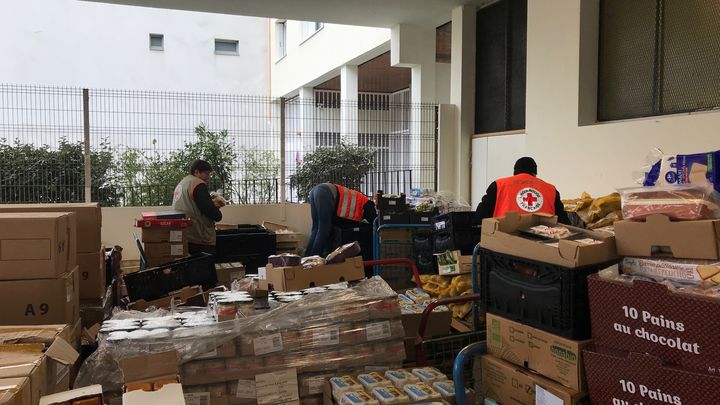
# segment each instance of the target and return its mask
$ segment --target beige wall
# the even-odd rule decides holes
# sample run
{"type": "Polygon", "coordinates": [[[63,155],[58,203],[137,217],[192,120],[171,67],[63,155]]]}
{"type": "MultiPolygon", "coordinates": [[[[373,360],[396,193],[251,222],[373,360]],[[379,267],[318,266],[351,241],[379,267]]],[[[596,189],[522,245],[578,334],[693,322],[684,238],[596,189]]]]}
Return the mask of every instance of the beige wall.
{"type": "Polygon", "coordinates": [[[594,33],[597,15],[597,0],[541,0],[528,2],[527,106],[526,151],[538,161],[540,176],[556,184],[563,197],[578,196],[584,190],[596,195],[612,192],[617,187],[633,185],[631,173],[640,169],[650,148],[658,147],[667,153],[701,152],[720,149],[720,112],[705,112],[578,126],[579,119],[587,116],[587,108],[594,109],[595,90],[596,74],[593,68],[596,64],[597,53],[594,33]],[[584,42],[581,61],[581,31],[584,42]],[[581,3],[584,19],[581,25],[581,3]],[[582,98],[583,112],[579,107],[582,98]]]}
{"type": "MultiPolygon", "coordinates": [[[[289,204],[284,206],[280,205],[241,205],[227,206],[222,209],[223,215],[222,223],[243,224],[261,224],[264,220],[283,224],[305,235],[309,234],[312,224],[310,213],[310,208],[308,204],[289,204]]],[[[129,207],[125,208],[103,208],[102,213],[103,217],[102,240],[107,245],[119,245],[124,248],[123,257],[129,259],[139,259],[139,254],[133,238],[134,233],[140,235],[139,229],[133,227],[134,219],[141,218],[141,212],[167,210],[169,207],[129,207]]]]}

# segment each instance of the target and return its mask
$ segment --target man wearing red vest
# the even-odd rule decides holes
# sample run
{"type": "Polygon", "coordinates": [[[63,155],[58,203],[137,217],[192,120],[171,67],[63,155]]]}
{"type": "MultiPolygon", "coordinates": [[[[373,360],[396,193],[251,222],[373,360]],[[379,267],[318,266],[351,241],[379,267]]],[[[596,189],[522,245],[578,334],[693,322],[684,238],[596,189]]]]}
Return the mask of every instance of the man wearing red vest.
{"type": "Polygon", "coordinates": [[[337,225],[346,222],[360,222],[364,220],[372,223],[377,216],[374,202],[358,191],[350,189],[340,185],[328,183],[315,185],[310,192],[309,199],[313,224],[312,231],[304,256],[322,255],[329,242],[333,224],[337,225]]]}
{"type": "Polygon", "coordinates": [[[560,194],[554,186],[536,177],[537,173],[537,165],[533,158],[527,157],[522,157],[515,163],[513,176],[499,179],[491,184],[476,211],[482,218],[499,217],[504,217],[507,212],[518,212],[522,214],[533,213],[543,213],[558,216],[558,222],[569,225],[570,221],[561,201],[560,194]]]}

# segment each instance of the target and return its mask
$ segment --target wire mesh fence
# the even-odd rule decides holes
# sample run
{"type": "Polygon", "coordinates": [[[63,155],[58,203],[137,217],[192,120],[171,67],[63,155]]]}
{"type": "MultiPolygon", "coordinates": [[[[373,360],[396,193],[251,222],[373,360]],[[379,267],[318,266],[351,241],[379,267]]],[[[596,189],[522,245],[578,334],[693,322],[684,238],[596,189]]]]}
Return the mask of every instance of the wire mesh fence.
{"type": "Polygon", "coordinates": [[[341,101],[339,92],[317,90],[313,99],[284,99],[238,95],[0,85],[0,202],[59,202],[98,201],[107,206],[159,206],[171,204],[174,187],[185,174],[192,160],[200,158],[210,161],[214,170],[209,187],[220,192],[234,204],[273,204],[283,202],[304,202],[309,186],[322,182],[335,182],[356,188],[368,195],[379,189],[389,193],[409,192],[413,188],[435,189],[437,110],[434,104],[409,104],[409,91],[387,94],[360,93],[357,101],[341,101]],[[85,155],[91,160],[86,173],[85,155]]]}

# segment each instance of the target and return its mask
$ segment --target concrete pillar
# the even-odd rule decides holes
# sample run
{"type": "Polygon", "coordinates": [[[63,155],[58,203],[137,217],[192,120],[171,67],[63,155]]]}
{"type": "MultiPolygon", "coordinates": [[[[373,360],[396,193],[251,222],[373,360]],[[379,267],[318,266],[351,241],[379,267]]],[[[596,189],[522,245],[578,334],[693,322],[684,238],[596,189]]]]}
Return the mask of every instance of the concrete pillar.
{"type": "Polygon", "coordinates": [[[358,67],[354,65],[346,65],[341,68],[340,83],[341,81],[341,91],[340,98],[341,102],[340,109],[341,131],[341,139],[345,142],[353,144],[358,144],[358,67]]]}
{"type": "MultiPolygon", "coordinates": [[[[299,104],[300,122],[299,129],[301,145],[300,156],[302,160],[305,154],[312,152],[314,150],[315,142],[315,122],[316,118],[315,113],[315,108],[314,87],[302,87],[299,91],[299,104]]],[[[295,160],[293,156],[293,163],[295,160]]]]}
{"type": "Polygon", "coordinates": [[[410,112],[409,135],[410,139],[407,163],[408,167],[413,168],[413,187],[432,188],[434,181],[434,174],[430,171],[420,171],[419,167],[428,167],[433,163],[434,155],[434,112],[431,103],[435,103],[435,69],[436,35],[434,27],[422,27],[405,24],[399,24],[391,29],[391,66],[411,68],[411,99],[410,112]]]}
{"type": "MultiPolygon", "coordinates": [[[[475,58],[476,36],[476,7],[467,5],[455,7],[452,12],[451,73],[450,101],[456,106],[456,121],[454,146],[455,184],[454,191],[459,198],[469,201],[470,197],[470,173],[471,139],[474,132],[475,106],[475,58]]],[[[444,169],[449,162],[440,166],[440,170],[444,169]]]]}

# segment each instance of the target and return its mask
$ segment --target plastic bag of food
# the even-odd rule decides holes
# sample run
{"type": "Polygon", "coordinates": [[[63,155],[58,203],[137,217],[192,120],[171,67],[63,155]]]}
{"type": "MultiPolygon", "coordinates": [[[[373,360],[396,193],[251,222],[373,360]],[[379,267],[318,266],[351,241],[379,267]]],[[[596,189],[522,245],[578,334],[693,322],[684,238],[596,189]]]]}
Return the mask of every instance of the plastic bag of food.
{"type": "Polygon", "coordinates": [[[656,214],[666,215],[673,221],[713,219],[718,217],[719,209],[711,189],[705,186],[685,185],[678,186],[664,186],[618,189],[622,197],[622,215],[624,219],[642,220],[651,215],[656,214]]]}
{"type": "Polygon", "coordinates": [[[720,164],[720,151],[713,151],[704,153],[669,155],[660,155],[645,173],[643,185],[647,186],[680,185],[684,184],[703,185],[712,187],[715,191],[720,192],[720,170],[718,170],[718,164],[720,164]]]}

